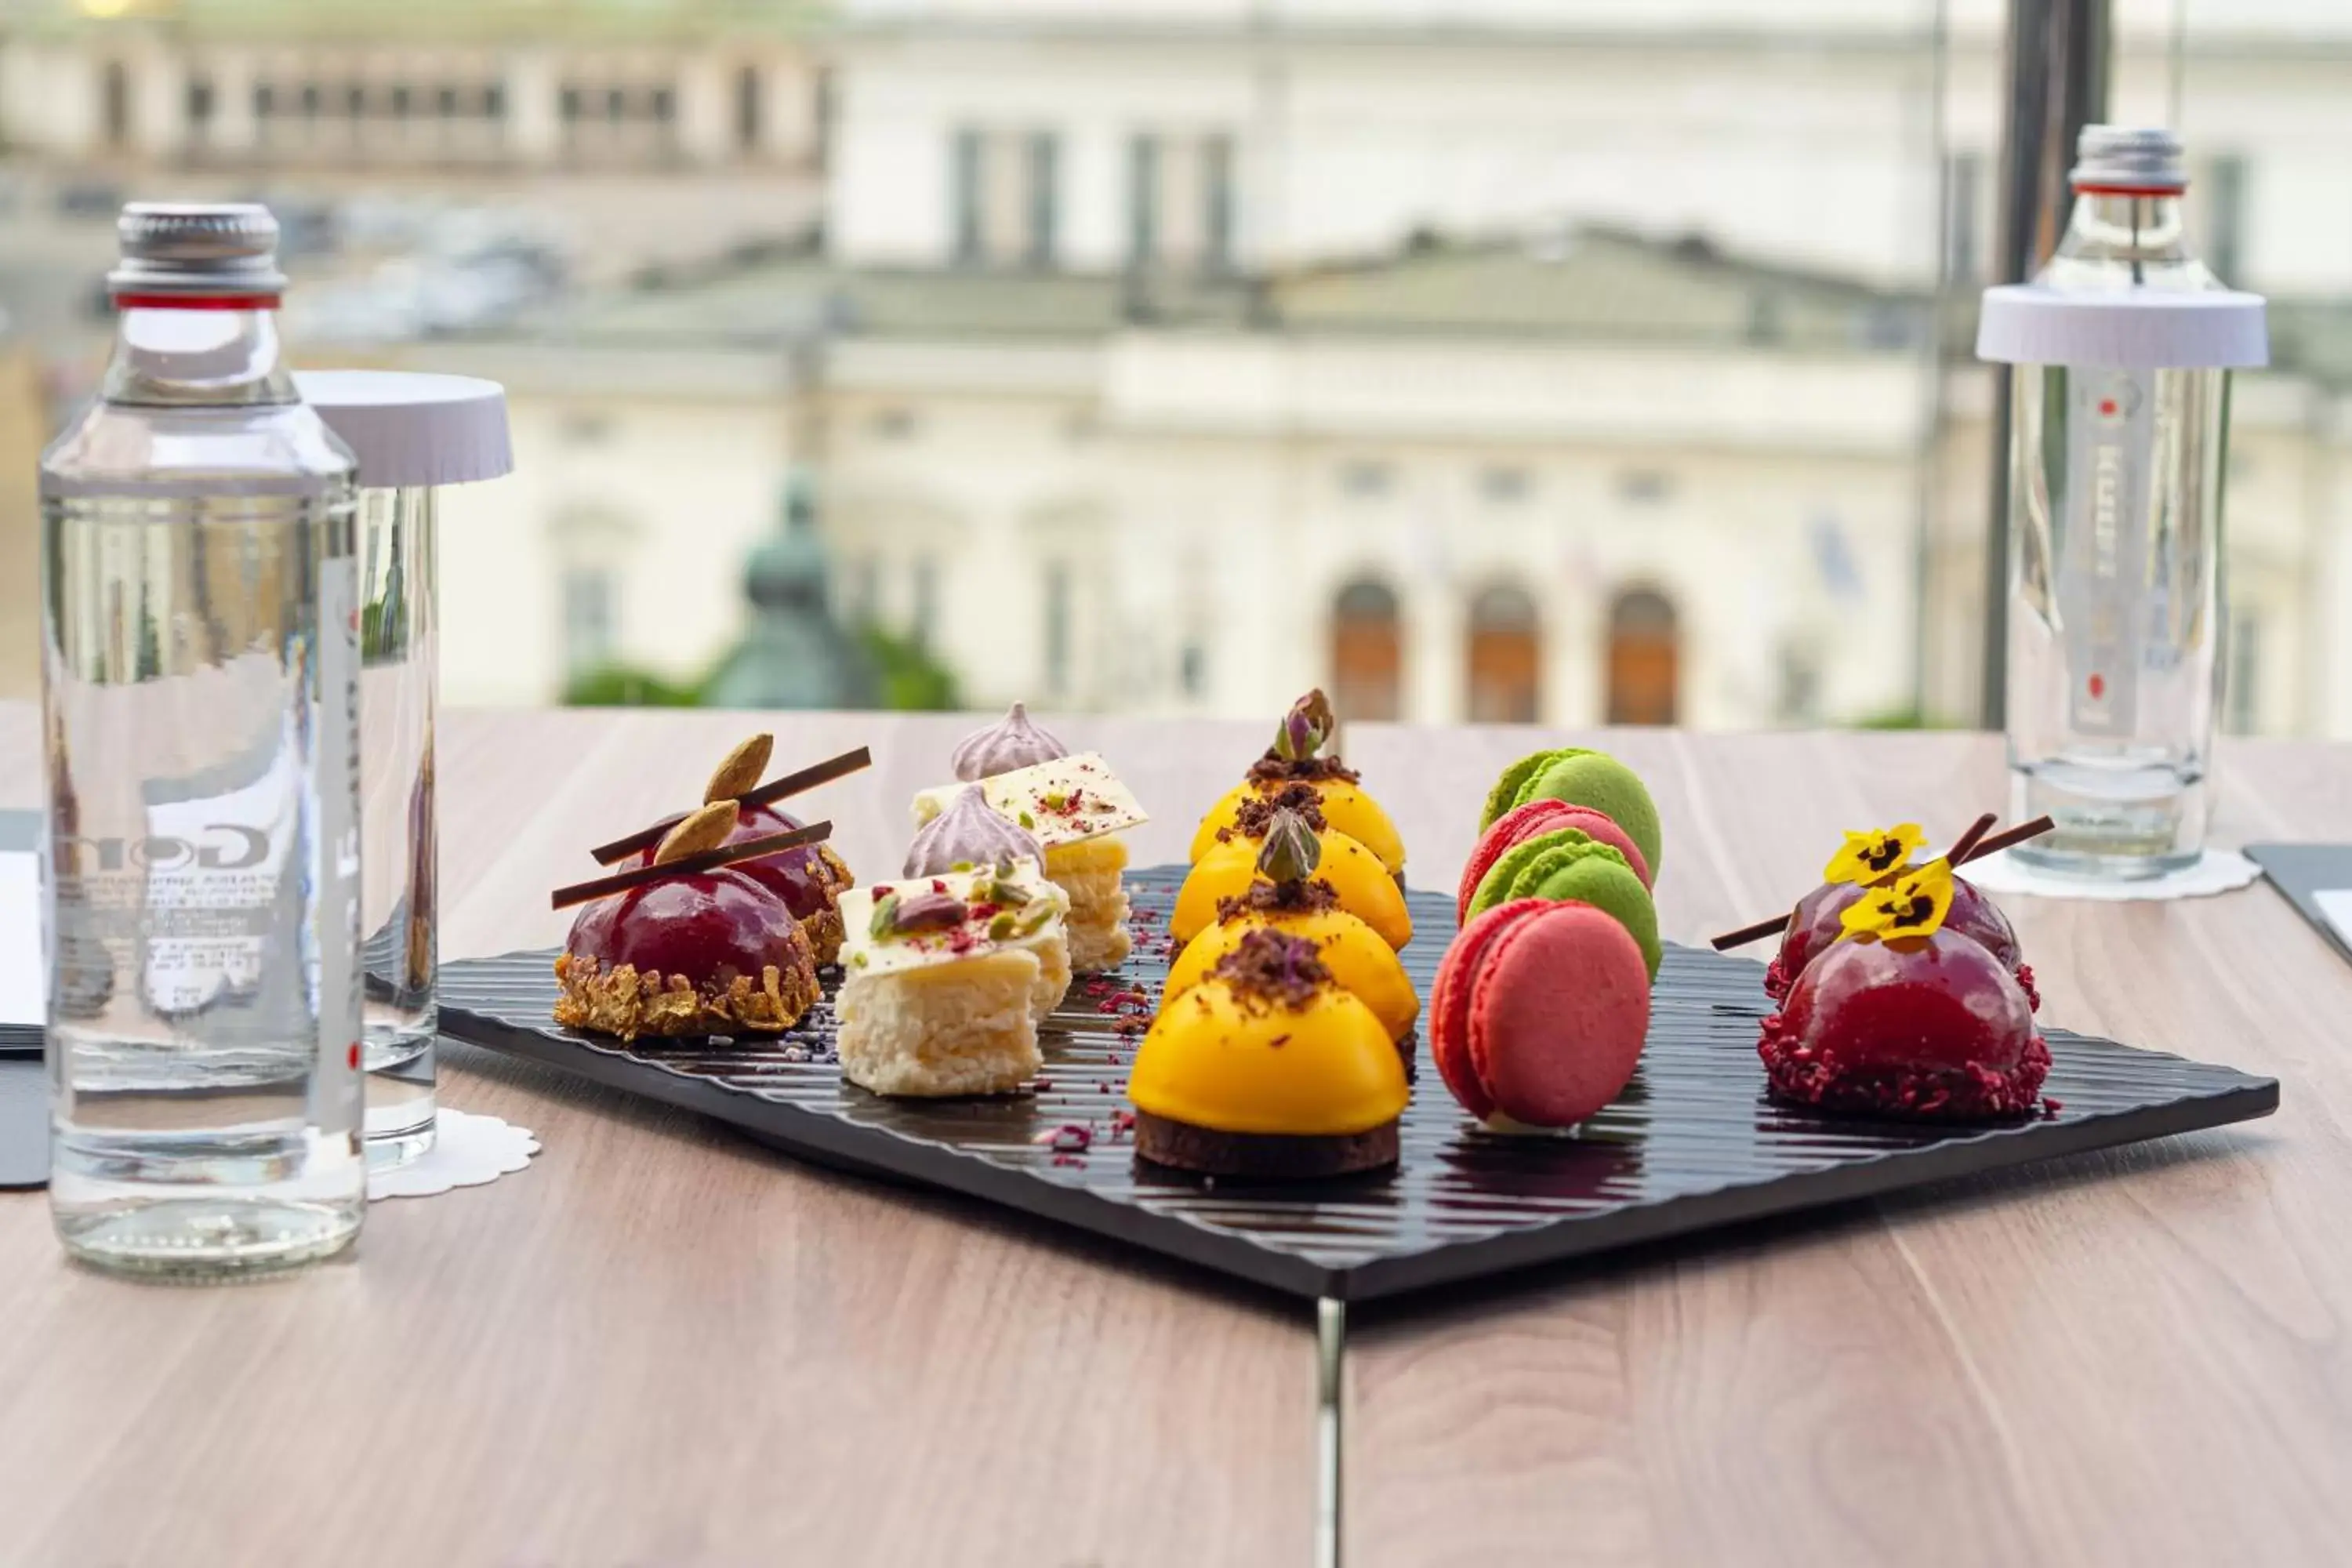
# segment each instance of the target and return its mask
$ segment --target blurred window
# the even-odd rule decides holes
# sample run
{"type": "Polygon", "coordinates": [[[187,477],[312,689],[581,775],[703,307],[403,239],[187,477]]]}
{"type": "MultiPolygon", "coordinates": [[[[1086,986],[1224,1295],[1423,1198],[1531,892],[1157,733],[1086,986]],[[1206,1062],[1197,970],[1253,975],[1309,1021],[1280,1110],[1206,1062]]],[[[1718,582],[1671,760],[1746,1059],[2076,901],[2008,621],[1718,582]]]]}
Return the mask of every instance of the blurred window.
{"type": "Polygon", "coordinates": [[[1028,263],[1043,268],[1052,265],[1056,251],[1058,222],[1059,138],[1049,132],[1032,134],[1028,146],[1028,227],[1025,245],[1021,247],[1028,263]]]}
{"type": "Polygon", "coordinates": [[[215,106],[215,91],[213,84],[207,77],[196,76],[188,80],[185,98],[185,117],[192,130],[200,137],[212,121],[215,106]]]}
{"type": "Polygon", "coordinates": [[[604,107],[606,118],[613,122],[619,122],[627,118],[627,96],[624,89],[616,87],[607,89],[604,95],[604,107]]]}
{"type": "Polygon", "coordinates": [[[563,660],[568,674],[576,676],[611,664],[617,643],[616,583],[611,571],[596,566],[574,565],[567,568],[562,578],[563,660]]]}
{"type": "Polygon", "coordinates": [[[1538,718],[1540,689],[1540,632],[1538,609],[1530,595],[1515,584],[1495,584],[1481,591],[1471,603],[1468,651],[1468,717],[1472,722],[1532,722],[1538,718]]]}
{"type": "Polygon", "coordinates": [[[746,64],[738,71],[735,86],[735,134],[739,149],[746,153],[756,152],[761,138],[761,79],[758,66],[746,64]]]}
{"type": "Polygon", "coordinates": [[[1160,138],[1145,132],[1130,138],[1129,155],[1129,250],[1131,264],[1147,266],[1157,258],[1158,237],[1159,169],[1160,152],[1160,138]]]}
{"type": "Polygon", "coordinates": [[[395,119],[405,119],[410,114],[412,107],[412,89],[408,85],[394,85],[390,90],[389,100],[391,112],[395,119]]]}
{"type": "Polygon", "coordinates": [[[982,257],[982,181],[983,145],[980,132],[967,128],[954,132],[951,155],[951,193],[955,260],[967,265],[979,261],[982,257]]]}
{"type": "Polygon", "coordinates": [[[503,118],[506,112],[506,96],[503,84],[492,84],[485,89],[483,97],[483,111],[488,117],[495,120],[503,118]]]}
{"type": "Polygon", "coordinates": [[[305,83],[299,90],[299,104],[301,111],[305,116],[314,117],[320,112],[321,98],[320,88],[315,83],[305,83]]]}
{"type": "Polygon", "coordinates": [[[102,89],[102,114],[105,141],[110,147],[120,148],[128,143],[130,129],[130,106],[128,72],[121,61],[108,61],[104,68],[102,89]]]}
{"type": "Polygon", "coordinates": [[[1209,137],[1202,146],[1203,254],[1203,264],[1210,271],[1227,271],[1233,267],[1235,205],[1234,142],[1229,135],[1209,137]]]}
{"type": "Polygon", "coordinates": [[[439,88],[436,96],[436,109],[438,115],[445,118],[451,118],[457,114],[458,106],[458,92],[455,87],[446,86],[439,88]]]}
{"type": "Polygon", "coordinates": [[[1387,495],[1392,487],[1393,475],[1389,464],[1370,459],[1358,459],[1342,464],[1339,473],[1339,485],[1344,494],[1354,499],[1375,499],[1387,495]]]}
{"type": "Polygon", "coordinates": [[[1606,665],[1606,717],[1611,724],[1672,725],[1676,719],[1679,654],[1677,615],[1672,601],[1655,589],[1642,587],[1622,591],[1611,605],[1606,665]]]}
{"type": "Polygon", "coordinates": [[[366,89],[361,84],[350,84],[344,89],[344,101],[346,111],[351,117],[357,118],[364,113],[367,102],[366,89]]]}
{"type": "Polygon", "coordinates": [[[1346,585],[1335,599],[1332,626],[1332,694],[1339,715],[1347,720],[1391,721],[1400,715],[1402,657],[1399,604],[1395,592],[1378,580],[1361,579],[1346,585]]]}
{"type": "Polygon", "coordinates": [[[1231,265],[1233,235],[1232,143],[1227,136],[1174,136],[1139,132],[1129,142],[1128,200],[1129,258],[1139,264],[1164,264],[1209,271],[1223,270],[1231,265]]]}
{"type": "Polygon", "coordinates": [[[1060,143],[1055,133],[985,131],[968,127],[955,131],[951,143],[950,192],[954,259],[961,264],[1050,266],[1058,244],[1060,143]]]}
{"type": "Polygon", "coordinates": [[[653,118],[658,122],[667,123],[675,119],[675,91],[671,87],[656,87],[651,94],[651,110],[653,118]]]}
{"type": "Polygon", "coordinates": [[[254,112],[257,118],[266,120],[271,117],[275,111],[276,99],[274,89],[269,83],[258,83],[254,89],[252,98],[254,112]]]}
{"type": "Polygon", "coordinates": [[[559,96],[559,116],[566,121],[575,121],[581,118],[582,105],[582,92],[577,87],[567,85],[561,89],[559,96]]]}

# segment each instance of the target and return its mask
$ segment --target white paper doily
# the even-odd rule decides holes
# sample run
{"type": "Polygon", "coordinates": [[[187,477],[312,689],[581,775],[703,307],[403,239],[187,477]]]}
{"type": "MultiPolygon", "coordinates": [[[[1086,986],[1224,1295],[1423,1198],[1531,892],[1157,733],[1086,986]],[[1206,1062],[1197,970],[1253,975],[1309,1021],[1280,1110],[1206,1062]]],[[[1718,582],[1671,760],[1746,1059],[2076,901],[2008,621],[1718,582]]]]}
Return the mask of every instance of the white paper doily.
{"type": "Polygon", "coordinates": [[[437,1111],[436,1142],[430,1151],[407,1165],[369,1174],[368,1197],[372,1201],[391,1197],[436,1195],[456,1187],[486,1184],[504,1174],[522,1171],[541,1147],[533,1133],[494,1116],[472,1114],[442,1106],[437,1111]]]}
{"type": "Polygon", "coordinates": [[[2005,851],[1969,863],[1964,870],[1965,879],[1986,891],[2054,899],[2104,901],[2160,901],[2221,893],[2246,887],[2262,874],[2259,866],[2235,850],[2207,849],[2194,865],[2167,875],[2137,880],[2099,880],[2053,874],[2024,864],[2005,851]]]}

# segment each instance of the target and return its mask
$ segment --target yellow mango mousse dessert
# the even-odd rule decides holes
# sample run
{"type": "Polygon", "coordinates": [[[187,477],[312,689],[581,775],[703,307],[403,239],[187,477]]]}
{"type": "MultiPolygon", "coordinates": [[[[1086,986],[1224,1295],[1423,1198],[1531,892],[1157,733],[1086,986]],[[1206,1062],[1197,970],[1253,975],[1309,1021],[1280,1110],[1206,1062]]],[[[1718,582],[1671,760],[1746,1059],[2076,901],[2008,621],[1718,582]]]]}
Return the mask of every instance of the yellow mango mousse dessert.
{"type": "Polygon", "coordinates": [[[1171,967],[1162,994],[1171,1000],[1202,982],[1255,931],[1273,930],[1310,942],[1339,987],[1366,1004],[1393,1040],[1403,1040],[1420,1016],[1420,1000],[1394,950],[1361,919],[1341,909],[1332,885],[1318,877],[1322,845],[1299,812],[1280,808],[1258,854],[1256,879],[1243,894],[1220,901],[1214,923],[1190,940],[1171,967]]]}
{"type": "Polygon", "coordinates": [[[1136,1152],[1146,1162],[1206,1175],[1271,1181],[1318,1179],[1391,1167],[1399,1158],[1398,1122],[1410,1095],[1403,1065],[1386,1029],[1365,1004],[1339,986],[1310,940],[1275,930],[1253,930],[1183,994],[1165,998],[1130,1067],[1129,1095],[1137,1110],[1136,1152]]]}
{"type": "Polygon", "coordinates": [[[1220,907],[1226,900],[1246,898],[1260,877],[1258,863],[1262,847],[1277,816],[1286,810],[1297,816],[1318,840],[1318,879],[1330,886],[1339,909],[1363,921],[1393,949],[1402,949],[1412,937],[1412,922],[1400,886],[1369,848],[1328,823],[1316,791],[1301,784],[1287,786],[1271,796],[1254,796],[1243,803],[1233,823],[1192,868],[1179,891],[1169,929],[1173,941],[1185,944],[1217,922],[1220,907]]]}
{"type": "Polygon", "coordinates": [[[1358,774],[1326,750],[1336,730],[1336,719],[1328,698],[1318,688],[1299,700],[1286,716],[1273,745],[1250,768],[1244,781],[1221,798],[1204,817],[1192,843],[1190,858],[1196,864],[1216,846],[1221,833],[1234,826],[1242,807],[1252,800],[1271,797],[1293,784],[1307,785],[1316,793],[1329,825],[1371,851],[1390,875],[1402,882],[1406,848],[1387,813],[1361,789],[1358,774]]]}

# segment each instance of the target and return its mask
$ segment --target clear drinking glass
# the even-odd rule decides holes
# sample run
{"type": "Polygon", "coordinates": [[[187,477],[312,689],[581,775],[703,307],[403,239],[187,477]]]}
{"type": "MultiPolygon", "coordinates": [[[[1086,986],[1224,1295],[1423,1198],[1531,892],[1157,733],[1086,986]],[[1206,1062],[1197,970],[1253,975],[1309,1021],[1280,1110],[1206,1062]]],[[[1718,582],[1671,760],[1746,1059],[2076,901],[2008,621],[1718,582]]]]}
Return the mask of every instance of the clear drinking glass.
{"type": "Polygon", "coordinates": [[[436,674],[436,489],[422,487],[362,489],[359,516],[362,664],[362,924],[366,969],[363,1063],[367,1077],[365,1126],[369,1164],[380,1169],[404,1163],[431,1147],[436,1117],[436,949],[434,721],[436,674]]]}
{"type": "Polygon", "coordinates": [[[111,277],[121,327],[100,395],[42,458],[44,687],[47,762],[47,877],[54,1221],[70,1254],[122,1271],[205,1275],[289,1266],[338,1251],[356,1236],[364,1212],[358,948],[358,615],[352,458],[299,397],[278,357],[274,221],[258,206],[126,208],[122,263],[111,277]]]}
{"type": "MultiPolygon", "coordinates": [[[[2229,371],[2021,363],[2012,370],[2011,590],[2007,696],[2009,749],[2016,817],[2053,816],[2056,830],[2014,850],[2019,858],[2054,871],[2114,878],[2149,878],[2195,862],[2204,847],[2210,807],[2210,751],[2221,672],[2222,479],[2229,400],[2229,371]]],[[[2070,227],[2037,284],[2066,297],[2218,290],[2221,285],[2184,247],[2179,143],[2166,133],[2093,126],[2084,131],[2070,227]]]]}

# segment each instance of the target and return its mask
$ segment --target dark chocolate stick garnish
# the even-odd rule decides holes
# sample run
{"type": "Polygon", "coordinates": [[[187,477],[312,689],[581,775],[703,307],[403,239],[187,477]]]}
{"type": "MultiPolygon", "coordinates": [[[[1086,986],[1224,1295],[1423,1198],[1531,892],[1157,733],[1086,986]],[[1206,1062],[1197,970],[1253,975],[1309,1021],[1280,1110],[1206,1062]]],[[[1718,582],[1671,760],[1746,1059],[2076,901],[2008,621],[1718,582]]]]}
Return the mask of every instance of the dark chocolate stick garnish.
{"type": "Polygon", "coordinates": [[[1727,951],[1784,931],[1793,917],[1794,910],[1710,939],[1711,946],[1717,951],[1727,951]]]}
{"type": "Polygon", "coordinates": [[[1947,853],[1945,858],[1953,868],[1965,863],[1984,836],[1990,831],[1998,819],[1996,813],[1987,812],[1980,816],[1947,853]]]}
{"type": "MultiPolygon", "coordinates": [[[[740,805],[764,805],[841,778],[872,765],[869,749],[862,747],[771,781],[740,797],[740,805]]],[[[656,843],[682,817],[675,817],[593,849],[590,854],[599,864],[607,865],[656,843]]]]}
{"type": "Polygon", "coordinates": [[[824,821],[790,831],[717,847],[656,865],[634,868],[608,877],[558,889],[551,895],[551,908],[559,910],[602,897],[679,876],[700,872],[824,840],[832,832],[832,823],[824,821]]]}
{"type": "Polygon", "coordinates": [[[2030,822],[1983,839],[1969,849],[1962,859],[1962,863],[1971,862],[2009,848],[2053,830],[2055,826],[2053,817],[2044,815],[2030,822]]]}
{"type": "MultiPolygon", "coordinates": [[[[1947,858],[1955,868],[2003,850],[2053,830],[2054,820],[2049,815],[1989,837],[1983,836],[1996,817],[1988,812],[1955,845],[1947,858]]],[[[1794,910],[1759,921],[1711,939],[1711,946],[1717,951],[1727,951],[1784,931],[1793,917],[1794,910]]]]}

